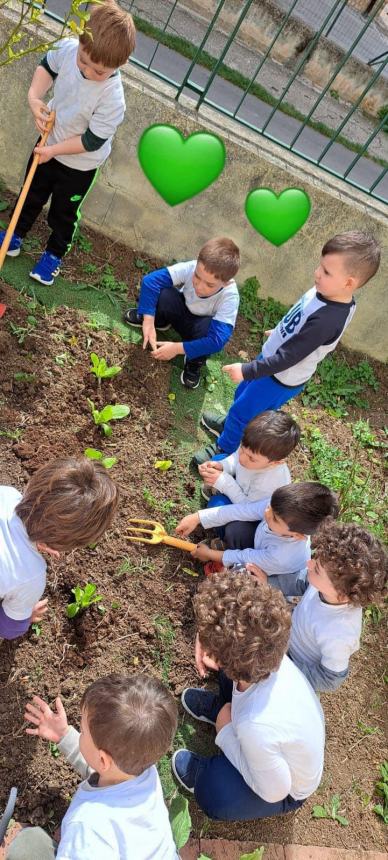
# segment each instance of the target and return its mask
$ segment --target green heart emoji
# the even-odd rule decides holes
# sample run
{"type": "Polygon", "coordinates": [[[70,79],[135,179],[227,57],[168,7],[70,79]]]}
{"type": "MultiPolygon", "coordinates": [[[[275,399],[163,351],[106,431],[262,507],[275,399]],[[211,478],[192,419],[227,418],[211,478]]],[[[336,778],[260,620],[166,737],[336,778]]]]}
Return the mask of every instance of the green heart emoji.
{"type": "Polygon", "coordinates": [[[286,242],[299,231],[306,221],[310,213],[311,205],[309,197],[303,190],[295,188],[287,188],[278,195],[268,188],[260,188],[249,193],[245,202],[245,212],[247,217],[254,229],[274,245],[278,246],[286,242]]]}
{"type": "Polygon", "coordinates": [[[154,188],[169,205],[174,206],[197,195],[215,181],[225,167],[226,151],[223,141],[215,135],[203,132],[195,132],[185,139],[179,130],[172,126],[156,124],[144,131],[138,145],[138,158],[143,171],[154,188]]]}

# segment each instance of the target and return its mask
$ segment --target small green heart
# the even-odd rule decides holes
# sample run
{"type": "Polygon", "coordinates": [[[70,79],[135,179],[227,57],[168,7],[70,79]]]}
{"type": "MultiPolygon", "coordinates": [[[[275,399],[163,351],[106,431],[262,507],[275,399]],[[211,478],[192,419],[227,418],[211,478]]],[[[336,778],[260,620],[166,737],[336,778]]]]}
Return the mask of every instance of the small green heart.
{"type": "Polygon", "coordinates": [[[214,182],[223,170],[226,158],[226,153],[223,141],[215,135],[203,132],[195,132],[185,139],[179,130],[172,126],[156,124],[150,127],[143,133],[138,145],[138,158],[143,171],[154,188],[169,205],[174,206],[195,196],[214,182]]]}
{"type": "Polygon", "coordinates": [[[277,247],[287,241],[299,231],[306,221],[310,213],[311,205],[309,197],[303,190],[295,188],[287,188],[278,195],[268,188],[259,188],[248,194],[245,203],[246,216],[256,231],[277,247]]]}

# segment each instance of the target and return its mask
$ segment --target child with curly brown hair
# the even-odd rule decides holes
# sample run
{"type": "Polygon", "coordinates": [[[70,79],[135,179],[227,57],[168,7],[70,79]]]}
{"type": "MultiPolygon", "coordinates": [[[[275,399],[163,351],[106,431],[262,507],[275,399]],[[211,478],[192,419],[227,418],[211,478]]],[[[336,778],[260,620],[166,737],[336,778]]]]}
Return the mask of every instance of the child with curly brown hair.
{"type": "MultiPolygon", "coordinates": [[[[290,577],[271,577],[271,583],[288,595],[303,594],[302,599],[294,609],[288,654],[310,682],[316,691],[336,690],[349,675],[349,658],[359,649],[362,624],[362,608],[377,599],[387,585],[387,556],[380,541],[358,525],[332,521],[323,523],[312,539],[313,558],[307,563],[307,580],[290,577]]],[[[263,573],[257,574],[264,583],[267,578],[263,573]]]]}
{"type": "Polygon", "coordinates": [[[198,804],[210,818],[225,820],[245,820],[279,815],[298,808],[318,787],[322,775],[324,752],[324,717],[319,701],[304,676],[286,655],[291,623],[290,612],[284,597],[280,592],[243,573],[231,577],[228,573],[219,573],[200,585],[194,603],[198,632],[197,661],[219,668],[219,694],[196,688],[186,689],[182,695],[183,706],[191,716],[216,727],[216,743],[223,753],[207,758],[182,749],[175,752],[172,761],[173,772],[182,786],[195,795],[198,804]]]}

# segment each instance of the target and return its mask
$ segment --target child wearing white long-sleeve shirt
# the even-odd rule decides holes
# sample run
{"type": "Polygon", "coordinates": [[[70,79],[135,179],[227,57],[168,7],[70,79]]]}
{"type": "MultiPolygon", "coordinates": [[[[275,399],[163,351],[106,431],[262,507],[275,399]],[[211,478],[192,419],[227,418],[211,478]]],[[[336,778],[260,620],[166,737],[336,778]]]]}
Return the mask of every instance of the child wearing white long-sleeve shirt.
{"type": "Polygon", "coordinates": [[[215,507],[224,504],[233,504],[245,501],[257,501],[270,498],[274,490],[291,482],[291,477],[285,459],[300,441],[300,427],[286,412],[279,410],[267,410],[250,421],[245,429],[241,444],[237,451],[221,460],[208,461],[197,468],[204,481],[202,488],[202,496],[209,500],[209,507],[215,507]]]}

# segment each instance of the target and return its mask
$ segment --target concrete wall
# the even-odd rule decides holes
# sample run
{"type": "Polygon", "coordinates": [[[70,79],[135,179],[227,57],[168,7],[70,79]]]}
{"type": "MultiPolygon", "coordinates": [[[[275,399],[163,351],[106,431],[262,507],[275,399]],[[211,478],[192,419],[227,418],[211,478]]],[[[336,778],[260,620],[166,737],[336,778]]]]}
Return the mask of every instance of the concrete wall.
{"type": "MultiPolygon", "coordinates": [[[[242,256],[241,280],[255,274],[261,283],[263,295],[272,295],[289,304],[313,284],[313,271],[319,259],[323,242],[339,231],[355,228],[373,232],[383,245],[383,261],[379,274],[357,295],[358,311],[344,339],[346,345],[381,360],[387,358],[387,337],[388,226],[387,208],[299,159],[206,107],[197,117],[190,98],[176,104],[172,88],[129,65],[123,75],[127,104],[126,117],[116,136],[113,151],[85,205],[84,220],[98,230],[141,252],[167,258],[189,259],[209,237],[222,234],[231,236],[241,248],[242,256]],[[165,204],[146,179],[137,160],[137,144],[144,129],[155,123],[174,124],[185,136],[202,128],[215,133],[224,139],[227,151],[227,164],[219,179],[209,188],[192,200],[173,208],[165,204]],[[256,233],[244,217],[244,204],[247,193],[260,185],[278,192],[288,187],[301,187],[308,193],[312,202],[310,218],[301,231],[283,246],[276,248],[256,233]]],[[[32,56],[1,69],[0,124],[0,175],[14,192],[18,189],[29,153],[36,136],[26,100],[28,85],[37,59],[32,56]]]]}

